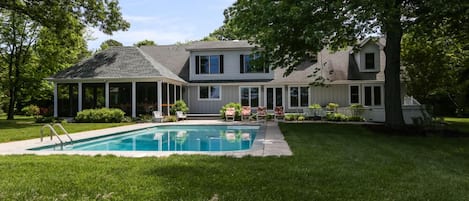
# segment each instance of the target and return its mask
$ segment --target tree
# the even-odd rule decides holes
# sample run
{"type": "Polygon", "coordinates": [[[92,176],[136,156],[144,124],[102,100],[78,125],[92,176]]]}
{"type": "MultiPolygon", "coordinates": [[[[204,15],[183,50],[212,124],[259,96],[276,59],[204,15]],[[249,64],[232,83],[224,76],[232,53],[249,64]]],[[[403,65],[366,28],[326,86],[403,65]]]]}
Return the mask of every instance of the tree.
{"type": "Polygon", "coordinates": [[[121,47],[124,45],[120,42],[112,39],[108,39],[110,40],[107,40],[101,43],[100,47],[100,51],[106,50],[107,49],[111,47],[121,47]]]}
{"type": "Polygon", "coordinates": [[[466,73],[469,71],[469,49],[464,47],[469,47],[469,41],[460,40],[463,38],[454,35],[447,31],[445,27],[440,28],[425,32],[417,31],[410,31],[404,35],[402,45],[402,63],[405,68],[405,84],[409,94],[415,97],[422,103],[432,105],[436,114],[459,114],[468,113],[469,101],[467,97],[469,93],[469,84],[466,73]]]}
{"type": "Polygon", "coordinates": [[[145,40],[140,41],[134,44],[134,46],[138,47],[145,46],[153,46],[157,44],[154,42],[155,41],[145,39],[145,40]]]}
{"type": "MultiPolygon", "coordinates": [[[[411,26],[419,25],[430,30],[443,24],[450,24],[451,30],[467,20],[468,16],[459,14],[467,12],[468,4],[461,0],[450,0],[443,2],[436,0],[417,1],[391,0],[374,1],[370,0],[335,0],[331,1],[311,0],[285,1],[255,0],[239,0],[225,11],[225,24],[233,28],[238,33],[242,33],[242,37],[261,47],[257,50],[261,56],[262,62],[269,62],[275,67],[287,68],[287,72],[293,71],[296,65],[311,57],[326,46],[333,49],[356,44],[357,39],[362,39],[370,35],[386,35],[386,46],[384,50],[386,56],[385,71],[385,96],[386,126],[393,128],[401,128],[404,124],[400,96],[401,91],[400,84],[400,52],[402,35],[411,26]]],[[[467,31],[467,25],[463,25],[463,31],[467,31]]]]}

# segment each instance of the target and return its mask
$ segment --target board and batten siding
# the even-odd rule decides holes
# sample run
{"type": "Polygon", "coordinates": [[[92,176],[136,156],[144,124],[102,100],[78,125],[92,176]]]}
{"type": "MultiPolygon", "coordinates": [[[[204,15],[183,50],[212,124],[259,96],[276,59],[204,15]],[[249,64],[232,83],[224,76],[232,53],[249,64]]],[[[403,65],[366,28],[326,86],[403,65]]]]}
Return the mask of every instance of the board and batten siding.
{"type": "Polygon", "coordinates": [[[327,87],[312,87],[311,90],[310,104],[314,104],[316,103],[322,105],[320,106],[324,106],[331,102],[337,103],[341,107],[345,107],[349,105],[349,95],[348,86],[350,85],[331,85],[327,87]]]}
{"type": "MultiPolygon", "coordinates": [[[[188,95],[187,99],[188,101],[189,113],[200,114],[218,114],[220,109],[226,104],[232,102],[239,102],[239,86],[228,86],[222,85],[221,94],[221,100],[199,100],[199,95],[198,86],[188,86],[188,95]]],[[[202,84],[200,86],[208,86],[202,84]]],[[[211,84],[214,85],[216,84],[211,84]]]]}

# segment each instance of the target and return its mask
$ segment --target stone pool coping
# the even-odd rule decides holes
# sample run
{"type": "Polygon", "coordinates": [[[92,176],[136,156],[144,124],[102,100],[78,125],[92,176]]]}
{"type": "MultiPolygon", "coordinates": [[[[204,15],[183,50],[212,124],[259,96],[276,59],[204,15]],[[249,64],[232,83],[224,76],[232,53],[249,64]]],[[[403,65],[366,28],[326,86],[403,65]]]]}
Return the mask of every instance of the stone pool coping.
{"type": "MultiPolygon", "coordinates": [[[[147,128],[160,125],[254,125],[252,124],[261,125],[261,131],[257,135],[250,150],[232,151],[208,152],[182,151],[50,151],[28,150],[28,149],[51,145],[59,141],[55,138],[51,141],[49,137],[45,136],[42,143],[40,138],[18,141],[4,143],[0,143],[0,155],[22,155],[26,154],[43,155],[86,155],[90,156],[103,155],[112,155],[126,157],[164,157],[172,155],[202,155],[231,156],[235,157],[252,156],[260,157],[267,156],[291,156],[292,153],[279,128],[276,122],[257,123],[255,122],[227,122],[219,120],[185,120],[185,121],[166,123],[142,123],[118,127],[109,128],[97,130],[81,132],[70,135],[74,141],[105,135],[139,129],[147,128]]],[[[61,135],[62,140],[68,139],[65,135],[61,135]]],[[[38,129],[38,136],[40,135],[38,129]]]]}

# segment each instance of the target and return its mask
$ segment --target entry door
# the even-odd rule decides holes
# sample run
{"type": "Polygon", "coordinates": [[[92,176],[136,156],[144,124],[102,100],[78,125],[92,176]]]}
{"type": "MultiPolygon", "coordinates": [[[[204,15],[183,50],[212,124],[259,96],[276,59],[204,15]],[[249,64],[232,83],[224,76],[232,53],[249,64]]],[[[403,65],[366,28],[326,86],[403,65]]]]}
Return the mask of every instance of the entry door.
{"type": "Polygon", "coordinates": [[[266,105],[268,110],[274,110],[274,107],[277,106],[283,106],[283,88],[281,87],[266,87],[266,105]]]}

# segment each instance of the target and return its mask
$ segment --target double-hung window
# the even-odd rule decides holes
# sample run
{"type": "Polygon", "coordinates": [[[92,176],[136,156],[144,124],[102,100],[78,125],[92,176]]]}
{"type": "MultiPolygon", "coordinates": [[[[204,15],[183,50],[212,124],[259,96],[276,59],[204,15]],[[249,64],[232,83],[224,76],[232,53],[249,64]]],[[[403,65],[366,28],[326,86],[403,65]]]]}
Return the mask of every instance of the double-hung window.
{"type": "Polygon", "coordinates": [[[223,74],[223,55],[207,55],[205,56],[196,56],[196,74],[223,74]]]}
{"type": "Polygon", "coordinates": [[[360,102],[360,89],[358,85],[350,85],[349,88],[349,100],[350,104],[359,104],[360,102]]]}
{"type": "Polygon", "coordinates": [[[269,73],[269,68],[264,66],[256,66],[252,65],[252,61],[258,58],[260,56],[256,55],[240,55],[240,73],[269,73]]]}
{"type": "Polygon", "coordinates": [[[289,91],[290,107],[308,107],[309,103],[309,87],[291,86],[293,87],[289,87],[289,91]]]}
{"type": "Polygon", "coordinates": [[[221,98],[221,86],[199,86],[199,100],[220,100],[221,98]]]}
{"type": "Polygon", "coordinates": [[[382,87],[377,85],[367,85],[362,88],[364,88],[363,93],[364,91],[364,105],[367,106],[382,106],[382,95],[383,95],[382,91],[382,87]]]}
{"type": "Polygon", "coordinates": [[[375,62],[375,53],[365,53],[365,69],[368,70],[372,70],[376,69],[375,62]]]}

